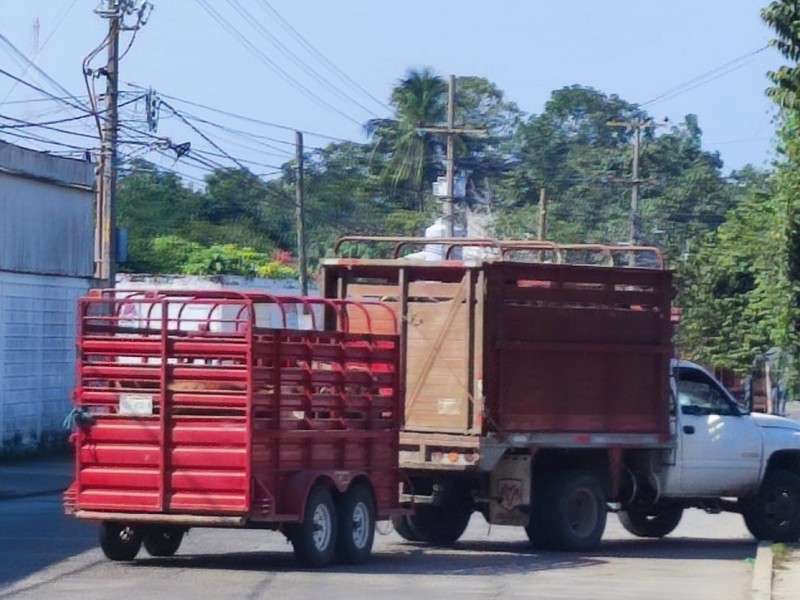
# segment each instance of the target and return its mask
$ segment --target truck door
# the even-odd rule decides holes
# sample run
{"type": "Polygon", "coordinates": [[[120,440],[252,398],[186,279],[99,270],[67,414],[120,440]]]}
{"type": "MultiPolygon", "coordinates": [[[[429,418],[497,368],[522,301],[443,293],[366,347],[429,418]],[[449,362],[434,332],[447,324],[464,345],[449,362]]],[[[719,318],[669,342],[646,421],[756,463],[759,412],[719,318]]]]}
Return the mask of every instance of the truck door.
{"type": "Polygon", "coordinates": [[[678,370],[678,402],[680,410],[678,418],[681,494],[685,496],[737,496],[749,491],[758,479],[762,450],[761,432],[757,426],[717,382],[701,369],[682,365],[678,370]]]}

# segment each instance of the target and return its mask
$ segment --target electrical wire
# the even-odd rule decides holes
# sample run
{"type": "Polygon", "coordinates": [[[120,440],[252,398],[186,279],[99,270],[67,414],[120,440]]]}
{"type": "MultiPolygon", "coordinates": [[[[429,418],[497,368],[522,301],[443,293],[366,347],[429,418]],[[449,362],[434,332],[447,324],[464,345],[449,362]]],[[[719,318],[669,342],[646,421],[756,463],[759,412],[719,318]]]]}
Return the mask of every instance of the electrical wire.
{"type": "MultiPolygon", "coordinates": [[[[247,122],[292,132],[299,131],[305,135],[338,142],[347,142],[352,141],[347,139],[307,130],[267,121],[247,116],[241,115],[228,111],[185,99],[175,96],[163,93],[159,93],[160,97],[165,98],[191,106],[247,122]]],[[[148,89],[135,83],[128,82],[125,84],[137,89],[148,89]]],[[[280,140],[273,140],[282,143],[287,143],[280,140]]]]}
{"type": "MultiPolygon", "coordinates": [[[[34,60],[47,45],[53,36],[58,30],[67,16],[77,3],[77,0],[72,0],[55,19],[56,23],[53,29],[52,29],[42,45],[38,47],[33,56],[34,60]]],[[[4,97],[0,102],[0,105],[5,104],[7,100],[15,90],[17,83],[15,82],[4,97]]],[[[26,75],[33,61],[27,64],[20,75],[22,78],[26,75]]]]}
{"type": "MultiPolygon", "coordinates": [[[[32,68],[47,81],[56,88],[63,94],[72,99],[79,106],[81,106],[80,100],[44,71],[40,68],[14,45],[7,37],[0,33],[0,41],[27,65],[32,68]]],[[[22,84],[23,80],[21,78],[11,77],[22,84]]],[[[81,110],[86,110],[84,106],[81,110]]]]}
{"type": "Polygon", "coordinates": [[[283,55],[299,67],[311,78],[345,100],[354,104],[373,117],[380,116],[369,108],[365,106],[346,92],[342,90],[298,56],[265,27],[255,16],[242,6],[239,0],[227,0],[227,2],[242,18],[283,55]]]}
{"type": "Polygon", "coordinates": [[[671,99],[717,79],[744,66],[750,62],[760,53],[770,47],[767,45],[737,57],[704,73],[682,83],[667,90],[640,104],[640,107],[648,106],[666,100],[671,99]]]}
{"type": "Polygon", "coordinates": [[[167,102],[161,100],[161,105],[167,108],[185,124],[227,158],[236,164],[241,169],[246,170],[246,167],[237,159],[228,153],[211,139],[204,133],[167,102]]]}
{"type": "Polygon", "coordinates": [[[201,7],[224,29],[242,44],[254,56],[263,64],[275,72],[282,79],[287,82],[304,95],[355,124],[361,127],[362,123],[327,101],[300,82],[274,61],[270,58],[249,40],[234,26],[205,0],[197,0],[201,7]]]}
{"type": "Polygon", "coordinates": [[[386,103],[373,95],[334,63],[323,53],[318,50],[296,29],[266,0],[257,0],[258,3],[267,11],[310,53],[316,57],[343,81],[350,84],[367,96],[384,109],[393,112],[394,109],[386,103]]]}

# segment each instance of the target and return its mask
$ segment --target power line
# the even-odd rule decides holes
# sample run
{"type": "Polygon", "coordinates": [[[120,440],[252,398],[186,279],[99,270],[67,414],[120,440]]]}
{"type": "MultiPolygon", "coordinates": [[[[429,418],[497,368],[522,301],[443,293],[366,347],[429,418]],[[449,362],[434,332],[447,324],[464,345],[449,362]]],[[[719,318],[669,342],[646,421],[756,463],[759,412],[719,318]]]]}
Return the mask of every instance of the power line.
{"type": "MultiPolygon", "coordinates": [[[[347,142],[352,141],[347,139],[317,132],[297,128],[292,126],[280,124],[242,115],[196,102],[184,99],[171,95],[163,93],[159,93],[160,97],[189,105],[198,108],[247,122],[292,132],[300,131],[305,135],[338,142],[347,142]]],[[[126,84],[137,89],[147,89],[137,84],[129,82],[126,84]]],[[[280,143],[286,143],[281,140],[280,143]]]]}
{"type": "Polygon", "coordinates": [[[234,157],[228,153],[211,139],[203,132],[198,128],[187,120],[187,119],[168,103],[164,101],[160,103],[176,115],[179,119],[207,142],[242,169],[246,171],[246,167],[234,157]]]}
{"type": "MultiPolygon", "coordinates": [[[[0,39],[10,50],[24,61],[28,66],[33,68],[38,73],[61,92],[74,101],[81,110],[86,110],[86,108],[81,106],[80,100],[41,69],[14,45],[7,37],[0,33],[0,39]]],[[[18,82],[25,84],[26,82],[19,78],[10,76],[18,82]]],[[[4,74],[11,75],[4,72],[4,74]]]]}
{"type": "Polygon", "coordinates": [[[263,64],[275,72],[285,81],[289,83],[304,95],[314,100],[318,103],[335,112],[360,127],[362,123],[325,100],[296,79],[265,54],[224,17],[205,0],[196,0],[201,6],[216,22],[241,43],[263,64]]]}
{"type": "Polygon", "coordinates": [[[767,45],[739,56],[702,74],[671,88],[640,104],[640,108],[665,100],[670,99],[704,85],[746,65],[757,55],[770,47],[767,45]]]}
{"type": "Polygon", "coordinates": [[[389,105],[377,98],[367,90],[318,50],[296,29],[266,0],[257,0],[260,5],[267,11],[310,53],[316,57],[322,62],[343,81],[350,84],[359,90],[383,108],[391,112],[393,109],[389,105]]]}
{"type": "Polygon", "coordinates": [[[272,45],[282,54],[287,57],[295,64],[301,68],[307,75],[333,92],[342,98],[354,104],[366,112],[374,117],[379,117],[376,113],[362,104],[357,100],[339,88],[305,62],[265,27],[260,22],[256,17],[240,4],[239,0],[227,0],[228,4],[258,32],[272,45]]]}
{"type": "MultiPolygon", "coordinates": [[[[94,112],[85,106],[78,103],[77,104],[63,98],[60,98],[38,86],[16,76],[5,70],[0,68],[0,74],[4,75],[9,78],[46,96],[52,100],[56,100],[73,108],[89,114],[94,114],[94,112]]],[[[77,101],[71,94],[68,98],[72,98],[77,101]]]]}

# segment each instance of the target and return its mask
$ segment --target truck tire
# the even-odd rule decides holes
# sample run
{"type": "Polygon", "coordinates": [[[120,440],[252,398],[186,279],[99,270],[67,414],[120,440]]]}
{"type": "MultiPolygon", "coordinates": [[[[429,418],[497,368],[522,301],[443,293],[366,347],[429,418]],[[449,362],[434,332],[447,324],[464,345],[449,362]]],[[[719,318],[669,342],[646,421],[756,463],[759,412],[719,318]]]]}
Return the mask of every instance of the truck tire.
{"type": "Polygon", "coordinates": [[[418,505],[413,514],[407,517],[410,530],[418,536],[419,540],[434,545],[445,546],[453,544],[459,539],[468,526],[472,511],[471,506],[460,504],[453,505],[444,505],[440,506],[429,504],[418,505]]]}
{"type": "Polygon", "coordinates": [[[174,527],[152,527],[145,532],[143,538],[143,543],[146,551],[153,557],[169,557],[175,554],[181,545],[185,532],[184,530],[174,527]]]}
{"type": "Polygon", "coordinates": [[[544,550],[549,549],[551,545],[547,536],[543,521],[544,507],[543,490],[547,487],[547,483],[542,483],[543,489],[541,494],[539,490],[535,490],[531,502],[531,511],[528,525],[525,526],[525,532],[533,548],[544,550]]]}
{"type": "Polygon", "coordinates": [[[328,565],[334,558],[337,542],[337,521],[336,508],[331,493],[327,488],[320,486],[315,486],[309,494],[306,504],[303,522],[292,528],[290,536],[295,555],[299,562],[307,567],[318,568],[328,565]]]}
{"type": "Polygon", "coordinates": [[[671,533],[677,527],[681,520],[683,512],[683,507],[673,504],[642,507],[628,507],[624,510],[620,510],[617,514],[619,521],[627,531],[639,537],[652,538],[661,538],[671,533]]]}
{"type": "Polygon", "coordinates": [[[418,542],[422,541],[421,536],[413,529],[408,515],[392,516],[391,521],[396,532],[405,540],[413,542],[418,542]]]}
{"type": "Polygon", "coordinates": [[[742,500],[741,504],[743,517],[747,528],[756,539],[788,543],[797,541],[800,537],[800,476],[792,472],[778,469],[768,472],[758,492],[754,497],[742,500]]]}
{"type": "Polygon", "coordinates": [[[595,475],[587,471],[571,471],[557,477],[543,490],[543,510],[541,521],[543,539],[550,549],[565,551],[587,551],[596,547],[602,538],[607,520],[607,509],[601,486],[595,475]]]}
{"type": "Polygon", "coordinates": [[[142,535],[137,529],[125,523],[112,521],[105,521],[100,523],[99,532],[99,542],[102,550],[106,557],[113,561],[133,561],[141,549],[142,541],[142,535]]]}
{"type": "Polygon", "coordinates": [[[375,516],[376,512],[375,503],[370,489],[363,485],[355,485],[341,498],[338,508],[338,527],[336,555],[339,561],[346,564],[358,564],[367,560],[370,556],[374,540],[375,528],[375,516]]]}

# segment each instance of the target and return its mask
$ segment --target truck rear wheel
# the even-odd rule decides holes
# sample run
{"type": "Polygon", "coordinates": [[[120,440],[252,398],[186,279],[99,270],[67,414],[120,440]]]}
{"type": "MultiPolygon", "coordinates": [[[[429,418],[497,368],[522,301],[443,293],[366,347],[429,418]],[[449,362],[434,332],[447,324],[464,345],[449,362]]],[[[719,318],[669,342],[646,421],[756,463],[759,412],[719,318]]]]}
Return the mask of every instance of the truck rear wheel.
{"type": "Polygon", "coordinates": [[[600,484],[593,473],[585,471],[572,471],[555,478],[546,488],[543,493],[543,512],[541,516],[542,538],[550,549],[566,551],[587,551],[597,546],[602,538],[606,524],[607,512],[604,496],[600,484]]]}
{"type": "Polygon", "coordinates": [[[684,510],[680,505],[669,504],[643,507],[627,507],[617,513],[620,522],[626,530],[636,536],[650,538],[661,538],[672,532],[679,524],[684,510]]]}
{"type": "Polygon", "coordinates": [[[391,516],[391,521],[396,532],[403,538],[408,541],[415,542],[419,542],[423,540],[418,533],[414,530],[410,521],[409,515],[391,516]]]}
{"type": "Polygon", "coordinates": [[[374,540],[376,507],[371,491],[363,485],[354,485],[342,498],[339,504],[338,518],[337,557],[340,562],[348,564],[358,564],[367,560],[370,556],[374,540]]]}
{"type": "Polygon", "coordinates": [[[746,526],[753,536],[760,540],[767,540],[777,542],[794,542],[800,538],[800,477],[792,472],[784,470],[774,470],[767,474],[758,493],[755,497],[742,501],[742,512],[746,526]]]}
{"type": "Polygon", "coordinates": [[[420,540],[435,545],[450,545],[456,542],[463,534],[467,527],[471,516],[471,508],[460,506],[423,504],[417,506],[414,514],[408,516],[408,521],[412,531],[416,532],[420,540]]]}
{"type": "Polygon", "coordinates": [[[325,566],[331,562],[334,557],[337,543],[337,525],[336,508],[329,490],[321,486],[315,486],[310,492],[306,504],[303,522],[293,527],[290,537],[297,559],[305,566],[317,568],[325,566]]]}
{"type": "Polygon", "coordinates": [[[173,527],[152,527],[147,530],[143,537],[143,543],[146,550],[152,557],[169,557],[174,555],[181,545],[185,531],[181,529],[173,527]]]}
{"type": "Polygon", "coordinates": [[[142,536],[140,531],[128,524],[120,522],[110,521],[105,521],[100,523],[99,534],[99,542],[102,550],[106,557],[113,561],[133,561],[141,549],[142,541],[142,536]]]}

